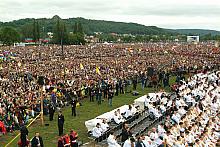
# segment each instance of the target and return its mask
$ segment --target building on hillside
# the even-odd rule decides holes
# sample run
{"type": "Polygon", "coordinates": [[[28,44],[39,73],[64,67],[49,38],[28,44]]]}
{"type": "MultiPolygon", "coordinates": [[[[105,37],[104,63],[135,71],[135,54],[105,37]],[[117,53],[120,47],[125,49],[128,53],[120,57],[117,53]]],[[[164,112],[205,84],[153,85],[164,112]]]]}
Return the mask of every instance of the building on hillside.
{"type": "Polygon", "coordinates": [[[99,42],[99,38],[98,38],[94,36],[90,35],[91,36],[85,36],[86,43],[87,42],[94,43],[98,43],[99,42]]]}

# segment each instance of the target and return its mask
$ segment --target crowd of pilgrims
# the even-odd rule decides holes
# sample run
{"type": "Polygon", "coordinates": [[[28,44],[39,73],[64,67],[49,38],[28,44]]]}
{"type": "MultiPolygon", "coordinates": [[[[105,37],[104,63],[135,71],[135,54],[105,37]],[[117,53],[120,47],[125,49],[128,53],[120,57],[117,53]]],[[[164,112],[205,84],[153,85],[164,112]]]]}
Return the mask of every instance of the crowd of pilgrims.
{"type": "MultiPolygon", "coordinates": [[[[174,71],[195,71],[206,67],[211,68],[218,65],[220,56],[219,51],[215,48],[213,43],[207,42],[197,44],[177,43],[164,43],[160,43],[130,44],[91,44],[83,46],[64,46],[64,52],[61,51],[61,47],[56,45],[38,46],[14,47],[1,47],[1,52],[7,52],[14,57],[9,59],[8,55],[1,56],[0,79],[0,132],[11,132],[19,128],[22,124],[26,124],[40,112],[40,96],[44,96],[44,114],[49,114],[53,107],[62,107],[69,104],[69,101],[74,97],[78,100],[83,97],[87,96],[91,101],[97,100],[98,104],[101,104],[103,98],[108,98],[110,107],[112,105],[111,98],[115,95],[126,93],[137,89],[138,82],[141,82],[143,88],[151,84],[157,88],[159,81],[164,87],[169,86],[169,81],[170,73],[174,71]],[[39,86],[39,77],[44,77],[44,86],[39,86]],[[154,68],[154,76],[148,76],[149,68],[154,68]],[[43,94],[40,93],[42,89],[43,94]]],[[[176,79],[181,80],[181,74],[176,79]]]]}
{"type": "MultiPolygon", "coordinates": [[[[189,78],[189,80],[181,81],[181,85],[175,93],[171,95],[156,93],[156,97],[154,101],[153,98],[147,97],[145,101],[146,110],[154,115],[152,119],[158,118],[163,115],[166,118],[158,123],[156,126],[142,134],[137,135],[133,134],[133,129],[130,129],[128,124],[122,121],[123,125],[122,131],[121,140],[114,135],[114,132],[111,131],[107,141],[109,147],[158,147],[170,146],[175,147],[207,147],[205,146],[213,147],[220,146],[220,125],[219,121],[220,95],[220,72],[212,72],[214,73],[205,74],[201,73],[189,78]]],[[[108,130],[109,127],[104,120],[102,123],[97,123],[96,127],[93,130],[93,136],[100,137],[104,132],[108,130]]],[[[120,111],[117,111],[118,115],[121,115],[120,111]]],[[[123,115],[122,118],[127,119],[123,115]]],[[[129,104],[129,109],[132,108],[129,104]]]]}

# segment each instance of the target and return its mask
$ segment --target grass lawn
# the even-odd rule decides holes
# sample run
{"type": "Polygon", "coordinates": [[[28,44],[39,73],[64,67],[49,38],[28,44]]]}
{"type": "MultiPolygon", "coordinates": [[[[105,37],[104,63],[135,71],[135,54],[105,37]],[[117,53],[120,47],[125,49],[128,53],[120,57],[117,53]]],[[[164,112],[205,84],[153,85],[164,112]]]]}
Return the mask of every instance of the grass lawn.
{"type": "MultiPolygon", "coordinates": [[[[78,107],[76,111],[77,111],[77,116],[72,118],[71,113],[71,107],[67,107],[61,110],[65,116],[64,133],[69,133],[69,130],[72,129],[78,132],[80,139],[84,143],[88,142],[89,140],[87,134],[87,129],[85,126],[85,121],[86,121],[111,110],[126,104],[130,104],[134,102],[134,98],[135,99],[141,96],[150,92],[155,92],[156,90],[152,88],[147,88],[144,90],[141,89],[139,83],[138,88],[139,96],[133,96],[129,93],[130,94],[123,94],[113,98],[113,106],[109,108],[107,100],[106,100],[100,105],[97,104],[97,102],[89,102],[89,100],[85,99],[82,102],[82,106],[78,107]]],[[[29,132],[29,139],[31,139],[34,135],[36,131],[40,132],[41,135],[43,139],[45,147],[52,147],[57,146],[58,133],[57,122],[57,113],[55,113],[54,118],[55,118],[51,123],[49,120],[49,116],[45,116],[44,118],[45,122],[49,124],[49,126],[41,126],[41,123],[40,119],[37,120],[28,128],[29,132]]],[[[0,137],[0,146],[4,146],[18,134],[19,132],[17,131],[12,134],[8,134],[0,137]]],[[[16,147],[19,139],[19,137],[13,141],[9,146],[10,147],[16,147]]],[[[175,77],[173,77],[169,79],[171,84],[175,82],[175,77]]],[[[168,92],[170,91],[170,88],[168,88],[164,89],[168,92]]]]}

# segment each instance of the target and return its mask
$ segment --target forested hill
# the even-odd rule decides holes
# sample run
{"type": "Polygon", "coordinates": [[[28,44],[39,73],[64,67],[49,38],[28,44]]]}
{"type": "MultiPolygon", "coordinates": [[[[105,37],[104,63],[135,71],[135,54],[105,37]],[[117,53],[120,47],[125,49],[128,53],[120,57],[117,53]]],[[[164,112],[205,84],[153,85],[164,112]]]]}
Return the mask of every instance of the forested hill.
{"type": "MultiPolygon", "coordinates": [[[[92,34],[95,32],[111,33],[124,34],[134,34],[132,35],[139,34],[153,35],[162,34],[171,34],[170,32],[165,30],[166,29],[159,28],[155,26],[146,26],[134,23],[115,22],[111,21],[98,20],[94,20],[81,18],[79,17],[80,18],[75,18],[63,19],[66,25],[68,31],[73,31],[73,29],[75,22],[81,22],[82,25],[85,33],[88,34],[92,34]]],[[[28,18],[25,19],[22,19],[4,23],[0,22],[0,27],[6,26],[10,26],[15,28],[19,31],[24,31],[26,32],[33,27],[30,26],[33,24],[34,19],[28,18]]],[[[54,27],[56,23],[56,20],[60,18],[57,15],[50,19],[43,18],[37,19],[36,19],[39,23],[43,31],[43,28],[45,32],[52,32],[54,27]]]]}
{"type": "Polygon", "coordinates": [[[176,32],[180,34],[193,35],[198,35],[203,36],[204,35],[211,34],[212,36],[216,35],[220,35],[220,32],[215,30],[211,30],[197,29],[175,29],[177,30],[173,30],[173,32],[176,32]]]}
{"type": "MultiPolygon", "coordinates": [[[[165,29],[154,26],[147,26],[135,23],[113,22],[115,21],[94,20],[79,17],[77,18],[62,19],[65,22],[67,29],[70,33],[73,29],[75,22],[81,22],[82,25],[85,33],[88,34],[92,34],[95,32],[109,33],[126,34],[130,34],[137,35],[135,34],[143,35],[141,34],[150,35],[164,35],[168,34],[172,35],[175,34],[196,35],[204,35],[208,34],[215,35],[220,35],[219,31],[212,30],[194,29],[165,29]]],[[[27,18],[25,19],[21,19],[9,22],[0,22],[0,28],[4,26],[10,26],[15,28],[20,32],[24,34],[31,32],[34,19],[32,18],[27,18]]],[[[44,18],[36,19],[39,23],[41,30],[39,31],[44,32],[53,32],[53,29],[56,24],[58,18],[59,19],[61,18],[60,17],[56,15],[54,17],[50,19],[44,18]]]]}

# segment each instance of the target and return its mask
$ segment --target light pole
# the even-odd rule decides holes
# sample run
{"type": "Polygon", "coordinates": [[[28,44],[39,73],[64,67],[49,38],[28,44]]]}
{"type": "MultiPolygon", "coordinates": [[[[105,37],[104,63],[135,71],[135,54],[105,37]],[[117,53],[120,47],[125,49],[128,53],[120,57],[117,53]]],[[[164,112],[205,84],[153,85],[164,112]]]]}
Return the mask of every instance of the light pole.
{"type": "Polygon", "coordinates": [[[62,26],[61,35],[61,48],[63,61],[63,65],[64,79],[64,84],[65,82],[65,77],[66,73],[65,66],[65,61],[64,63],[65,59],[64,52],[63,39],[63,37],[64,33],[63,35],[64,31],[64,26],[62,26]]]}
{"type": "Polygon", "coordinates": [[[44,101],[43,94],[43,86],[41,86],[40,88],[40,92],[41,106],[41,121],[42,127],[44,124],[43,111],[43,99],[44,101]]]}

